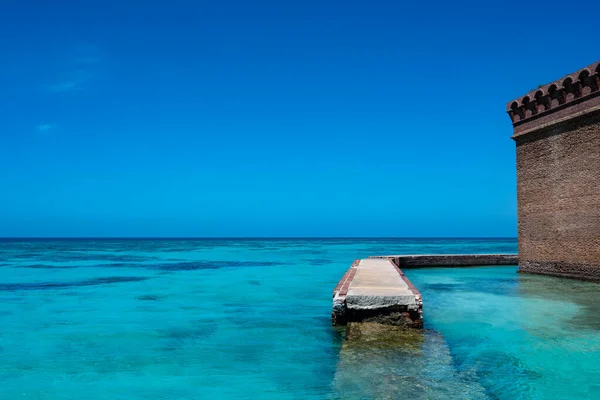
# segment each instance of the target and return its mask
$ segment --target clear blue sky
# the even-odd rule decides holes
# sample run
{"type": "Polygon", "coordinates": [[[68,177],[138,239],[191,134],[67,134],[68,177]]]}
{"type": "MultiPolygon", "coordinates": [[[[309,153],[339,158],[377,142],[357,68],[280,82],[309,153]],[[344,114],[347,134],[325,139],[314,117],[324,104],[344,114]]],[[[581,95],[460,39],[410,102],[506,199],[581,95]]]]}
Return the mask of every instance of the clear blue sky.
{"type": "Polygon", "coordinates": [[[600,15],[600,2],[565,2],[447,1],[194,1],[44,1],[6,0],[0,6],[0,236],[516,236],[515,160],[510,121],[505,112],[505,103],[538,86],[595,61],[600,55],[593,47],[597,32],[592,16],[600,15]]]}

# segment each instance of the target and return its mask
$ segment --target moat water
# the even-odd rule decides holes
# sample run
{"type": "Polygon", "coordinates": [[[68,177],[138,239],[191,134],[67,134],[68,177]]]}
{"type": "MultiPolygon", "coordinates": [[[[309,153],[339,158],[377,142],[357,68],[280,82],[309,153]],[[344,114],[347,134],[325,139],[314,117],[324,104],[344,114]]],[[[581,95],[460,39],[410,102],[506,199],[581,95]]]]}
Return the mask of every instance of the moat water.
{"type": "Polygon", "coordinates": [[[405,272],[424,296],[425,329],[422,335],[395,343],[361,345],[343,342],[341,333],[330,326],[331,290],[354,259],[376,254],[405,253],[516,253],[516,240],[96,240],[22,241],[0,240],[0,399],[328,399],[411,398],[424,399],[600,399],[600,286],[582,282],[516,274],[516,267],[410,270],[405,272]]]}

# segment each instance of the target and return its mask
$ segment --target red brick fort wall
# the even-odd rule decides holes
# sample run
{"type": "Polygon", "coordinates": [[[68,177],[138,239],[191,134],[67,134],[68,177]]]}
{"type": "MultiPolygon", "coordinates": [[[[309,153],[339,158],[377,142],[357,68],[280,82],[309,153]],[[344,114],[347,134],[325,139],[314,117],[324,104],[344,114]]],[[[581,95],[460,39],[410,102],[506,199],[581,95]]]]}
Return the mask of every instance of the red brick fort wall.
{"type": "Polygon", "coordinates": [[[519,263],[521,272],[536,273],[600,281],[600,61],[585,68],[560,80],[544,86],[508,104],[508,113],[513,123],[517,155],[517,179],[519,232],[519,263]]]}

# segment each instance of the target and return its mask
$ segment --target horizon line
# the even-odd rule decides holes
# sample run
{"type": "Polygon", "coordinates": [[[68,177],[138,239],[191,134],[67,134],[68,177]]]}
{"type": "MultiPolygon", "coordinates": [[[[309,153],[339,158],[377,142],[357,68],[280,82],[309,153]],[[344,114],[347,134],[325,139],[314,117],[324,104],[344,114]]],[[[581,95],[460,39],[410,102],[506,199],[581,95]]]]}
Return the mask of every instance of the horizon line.
{"type": "Polygon", "coordinates": [[[62,236],[0,236],[0,240],[100,240],[104,239],[109,240],[275,240],[324,239],[352,239],[363,240],[367,239],[378,240],[409,239],[518,239],[518,237],[500,236],[418,236],[413,237],[405,236],[401,237],[385,236],[288,236],[272,236],[251,236],[247,237],[237,236],[169,236],[162,237],[158,236],[62,236]]]}

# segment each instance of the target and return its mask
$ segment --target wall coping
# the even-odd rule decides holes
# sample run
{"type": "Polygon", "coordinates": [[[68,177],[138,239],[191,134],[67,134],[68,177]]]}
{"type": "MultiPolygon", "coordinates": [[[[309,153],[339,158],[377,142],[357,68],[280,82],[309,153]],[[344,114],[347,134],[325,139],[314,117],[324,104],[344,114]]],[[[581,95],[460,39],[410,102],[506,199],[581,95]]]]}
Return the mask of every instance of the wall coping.
{"type": "Polygon", "coordinates": [[[600,60],[577,71],[529,92],[515,100],[507,103],[507,113],[511,119],[514,129],[514,138],[547,126],[567,120],[597,109],[600,102],[600,60]]]}

